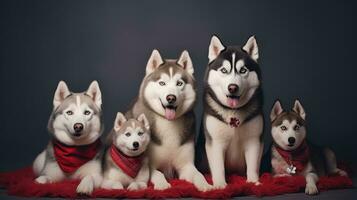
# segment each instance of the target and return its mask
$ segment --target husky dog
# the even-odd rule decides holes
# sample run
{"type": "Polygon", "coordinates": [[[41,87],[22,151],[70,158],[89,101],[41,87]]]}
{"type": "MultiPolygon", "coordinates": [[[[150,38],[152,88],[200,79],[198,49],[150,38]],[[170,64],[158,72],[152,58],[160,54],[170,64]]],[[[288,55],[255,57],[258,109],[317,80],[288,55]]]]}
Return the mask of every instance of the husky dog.
{"type": "Polygon", "coordinates": [[[204,82],[204,111],[200,135],[197,142],[196,158],[196,162],[202,170],[206,170],[208,160],[209,168],[211,172],[214,188],[224,188],[226,185],[225,173],[237,173],[247,175],[247,181],[259,184],[259,169],[263,146],[262,138],[263,126],[261,76],[261,72],[257,61],[259,56],[257,43],[254,36],[250,37],[247,42],[242,48],[234,46],[224,46],[217,36],[213,36],[210,43],[208,56],[209,62],[206,72],[204,82]]]}
{"type": "Polygon", "coordinates": [[[145,153],[150,140],[150,128],[149,123],[144,114],[142,114],[136,119],[126,119],[122,113],[118,112],[114,124],[114,128],[108,136],[109,146],[106,151],[104,159],[104,179],[102,185],[103,188],[108,189],[123,189],[124,186],[129,190],[145,189],[149,180],[149,176],[150,174],[148,158],[145,153]]]}
{"type": "Polygon", "coordinates": [[[179,178],[192,183],[201,191],[209,190],[210,186],[206,181],[203,175],[198,171],[194,165],[194,147],[195,125],[195,117],[193,111],[193,107],[196,99],[195,84],[193,75],[194,69],[191,59],[187,51],[183,51],[178,60],[163,60],[160,54],[157,50],[153,50],[146,67],[146,74],[140,88],[139,96],[127,114],[129,116],[138,117],[142,112],[146,115],[149,121],[151,129],[151,140],[148,151],[151,173],[151,181],[154,185],[154,189],[162,190],[171,187],[166,178],[172,178],[176,171],[179,178]]]}
{"type": "Polygon", "coordinates": [[[274,176],[285,176],[300,175],[305,176],[306,184],[305,193],[311,195],[317,194],[318,190],[316,184],[318,177],[328,174],[336,174],[344,176],[348,174],[337,167],[335,154],[330,148],[321,148],[311,144],[306,141],[306,113],[300,102],[296,99],[293,109],[290,111],[284,111],[279,101],[276,101],[272,109],[270,116],[272,127],[271,133],[273,138],[273,144],[271,150],[271,162],[272,172],[274,176]]]}
{"type": "Polygon", "coordinates": [[[86,92],[80,93],[74,93],[69,90],[65,82],[61,81],[59,83],[53,99],[53,111],[49,119],[48,128],[52,138],[44,151],[38,155],[33,164],[33,170],[37,177],[35,181],[40,184],[57,182],[66,179],[81,179],[80,183],[76,189],[77,193],[87,194],[91,194],[94,188],[99,187],[102,181],[100,155],[100,137],[102,133],[101,113],[102,95],[97,81],[93,81],[86,92]]]}

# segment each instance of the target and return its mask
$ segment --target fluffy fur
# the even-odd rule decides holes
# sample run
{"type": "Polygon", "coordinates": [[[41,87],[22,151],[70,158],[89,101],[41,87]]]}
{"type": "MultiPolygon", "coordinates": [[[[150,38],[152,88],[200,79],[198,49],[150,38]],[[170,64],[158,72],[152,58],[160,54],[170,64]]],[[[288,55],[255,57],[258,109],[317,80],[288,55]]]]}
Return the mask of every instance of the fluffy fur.
{"type": "Polygon", "coordinates": [[[318,193],[318,189],[317,184],[319,177],[331,174],[337,174],[343,176],[347,176],[347,173],[343,170],[337,168],[336,158],[334,153],[331,149],[318,147],[307,142],[309,152],[307,162],[305,166],[301,172],[293,170],[291,173],[291,168],[295,167],[290,164],[278,153],[277,148],[280,148],[288,152],[292,152],[300,147],[306,140],[307,131],[306,130],[306,115],[305,110],[299,101],[297,99],[291,111],[284,111],[279,101],[276,101],[272,109],[270,116],[272,127],[271,133],[273,138],[274,144],[271,149],[271,160],[272,172],[274,176],[290,176],[297,175],[304,176],[306,181],[305,193],[309,195],[313,195],[318,193]]]}
{"type": "MultiPolygon", "coordinates": [[[[68,146],[76,146],[87,145],[92,143],[99,139],[102,133],[101,114],[101,105],[102,103],[101,92],[97,82],[93,80],[86,92],[80,93],[74,93],[69,90],[65,82],[61,81],[59,83],[53,99],[53,111],[49,119],[48,128],[52,138],[68,146]],[[82,128],[78,129],[75,124],[81,124],[82,128]]],[[[100,154],[98,153],[93,160],[89,161],[83,165],[73,173],[69,174],[62,171],[58,164],[54,155],[52,141],[50,141],[46,149],[38,155],[33,164],[33,169],[37,177],[35,181],[40,184],[59,182],[66,179],[82,179],[76,190],[78,193],[89,194],[96,188],[100,186],[102,179],[101,171],[100,154]]]]}

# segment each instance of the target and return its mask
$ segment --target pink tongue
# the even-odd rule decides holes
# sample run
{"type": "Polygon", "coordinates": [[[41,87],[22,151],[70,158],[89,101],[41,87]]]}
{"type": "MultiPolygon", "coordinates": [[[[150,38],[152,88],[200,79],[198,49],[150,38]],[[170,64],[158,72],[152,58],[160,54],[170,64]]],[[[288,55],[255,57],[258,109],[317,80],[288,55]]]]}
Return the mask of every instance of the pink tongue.
{"type": "Polygon", "coordinates": [[[176,111],[173,109],[165,108],[165,115],[166,119],[170,120],[174,120],[175,119],[176,111]]]}
{"type": "Polygon", "coordinates": [[[228,97],[227,99],[227,103],[230,107],[234,108],[237,107],[238,103],[238,99],[228,97]]]}

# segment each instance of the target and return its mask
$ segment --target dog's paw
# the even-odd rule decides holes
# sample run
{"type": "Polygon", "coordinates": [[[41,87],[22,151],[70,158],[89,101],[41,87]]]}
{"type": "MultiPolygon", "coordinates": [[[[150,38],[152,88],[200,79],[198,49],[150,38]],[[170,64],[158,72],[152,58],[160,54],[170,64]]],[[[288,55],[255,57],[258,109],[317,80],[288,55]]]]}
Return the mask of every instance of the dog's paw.
{"type": "Polygon", "coordinates": [[[35,179],[35,182],[39,184],[42,184],[51,183],[51,181],[48,176],[39,176],[39,177],[35,179]]]}
{"type": "Polygon", "coordinates": [[[314,195],[318,194],[318,190],[316,185],[314,184],[307,184],[305,189],[305,193],[308,195],[314,195]]]}
{"type": "Polygon", "coordinates": [[[339,169],[337,169],[336,172],[339,176],[348,176],[348,173],[346,171],[339,169]]]}
{"type": "Polygon", "coordinates": [[[228,184],[224,181],[220,181],[222,182],[215,182],[213,185],[213,189],[224,189],[227,185],[228,184]]]}
{"type": "Polygon", "coordinates": [[[156,182],[154,186],[154,189],[157,190],[163,190],[167,189],[171,187],[170,183],[169,183],[166,181],[162,181],[160,182],[156,182]]]}
{"type": "Polygon", "coordinates": [[[137,183],[139,187],[139,189],[146,189],[147,187],[147,183],[143,182],[137,182],[137,183]]]}
{"type": "Polygon", "coordinates": [[[133,182],[126,188],[131,191],[133,190],[137,190],[141,188],[140,187],[138,183],[134,182],[133,182]]]}
{"type": "Polygon", "coordinates": [[[80,183],[77,187],[76,191],[78,194],[89,195],[93,192],[94,188],[94,184],[92,178],[89,176],[87,176],[83,178],[80,183]]]}
{"type": "Polygon", "coordinates": [[[213,186],[207,183],[207,182],[204,178],[203,176],[203,179],[201,179],[194,181],[194,184],[197,189],[202,192],[205,192],[213,189],[213,186]]]}

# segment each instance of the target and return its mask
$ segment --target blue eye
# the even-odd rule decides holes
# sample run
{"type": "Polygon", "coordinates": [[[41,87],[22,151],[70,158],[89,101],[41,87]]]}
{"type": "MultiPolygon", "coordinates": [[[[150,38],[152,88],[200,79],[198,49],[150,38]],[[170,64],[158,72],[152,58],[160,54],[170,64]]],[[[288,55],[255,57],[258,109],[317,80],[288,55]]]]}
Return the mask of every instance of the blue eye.
{"type": "Polygon", "coordinates": [[[282,126],[280,127],[282,131],[286,131],[287,129],[287,127],[286,126],[282,126]]]}
{"type": "Polygon", "coordinates": [[[91,113],[91,112],[87,110],[83,113],[86,115],[90,115],[91,113]]]}
{"type": "Polygon", "coordinates": [[[139,132],[138,134],[139,136],[143,135],[143,132],[139,132]]]}
{"type": "Polygon", "coordinates": [[[242,67],[239,72],[239,73],[244,74],[248,71],[245,67],[242,67]]]}
{"type": "Polygon", "coordinates": [[[166,83],[162,81],[161,82],[160,80],[159,85],[163,86],[167,84],[166,83]]]}
{"type": "Polygon", "coordinates": [[[73,115],[73,112],[71,111],[67,111],[66,114],[69,115],[73,115]]]}
{"type": "Polygon", "coordinates": [[[131,135],[132,134],[128,132],[124,134],[126,135],[124,136],[130,137],[131,135]]]}
{"type": "Polygon", "coordinates": [[[229,72],[224,68],[223,67],[220,71],[225,74],[229,72]]]}
{"type": "Polygon", "coordinates": [[[183,82],[181,81],[177,81],[177,86],[182,86],[183,84],[183,82]]]}

